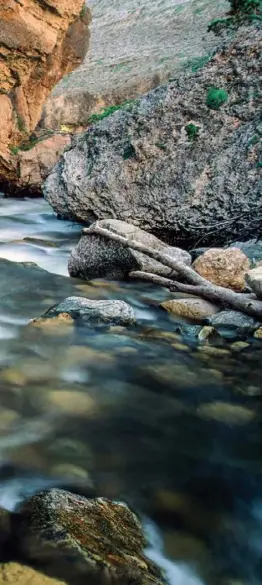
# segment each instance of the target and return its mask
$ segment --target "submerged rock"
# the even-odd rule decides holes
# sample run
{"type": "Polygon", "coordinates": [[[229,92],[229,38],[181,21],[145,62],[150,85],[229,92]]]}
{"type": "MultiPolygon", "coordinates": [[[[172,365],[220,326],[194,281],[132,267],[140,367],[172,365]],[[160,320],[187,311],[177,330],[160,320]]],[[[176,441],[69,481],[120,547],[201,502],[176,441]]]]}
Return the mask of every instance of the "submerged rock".
{"type": "MultiPolygon", "coordinates": [[[[172,273],[171,269],[144,254],[123,246],[121,244],[94,234],[85,233],[80,240],[78,244],[71,254],[68,266],[70,276],[77,276],[89,280],[102,277],[113,278],[122,278],[128,275],[131,270],[139,270],[158,274],[169,277],[172,273]]],[[[132,242],[133,240],[154,250],[162,252],[168,255],[173,259],[183,262],[187,264],[191,264],[191,257],[189,253],[179,248],[169,246],[165,244],[159,239],[134,225],[122,221],[110,219],[95,222],[91,227],[98,227],[106,229],[113,233],[123,236],[132,242]]]]}
{"type": "Polygon", "coordinates": [[[126,303],[120,300],[92,300],[80,297],[68,297],[54,307],[52,307],[42,316],[46,319],[51,319],[55,318],[60,314],[66,314],[75,319],[79,319],[82,323],[89,324],[95,324],[104,323],[108,324],[112,323],[120,325],[128,325],[135,322],[135,317],[133,309],[126,303]]]}
{"type": "Polygon", "coordinates": [[[255,268],[246,273],[245,278],[246,282],[250,288],[256,295],[260,300],[262,297],[262,266],[259,266],[255,268]]]}
{"type": "Polygon", "coordinates": [[[228,338],[237,337],[247,337],[253,334],[259,326],[258,321],[252,317],[241,312],[237,311],[230,310],[226,310],[218,313],[208,318],[207,321],[211,326],[219,332],[221,336],[228,338]]]}
{"type": "Polygon", "coordinates": [[[65,575],[70,580],[74,578],[74,583],[85,583],[89,582],[98,584],[115,583],[119,585],[133,584],[144,585],[164,585],[164,580],[159,569],[145,556],[143,551],[147,544],[138,519],[124,503],[117,503],[101,498],[89,499],[58,489],[53,489],[34,496],[23,505],[20,511],[20,525],[18,529],[19,539],[23,552],[29,560],[51,565],[54,569],[54,574],[62,579],[65,575]],[[83,580],[77,581],[81,576],[83,580]]]}
{"type": "Polygon", "coordinates": [[[64,153],[46,181],[44,187],[44,195],[57,213],[66,218],[80,220],[89,224],[96,219],[112,218],[133,223],[141,228],[176,242],[202,240],[204,245],[254,237],[260,233],[261,184],[260,151],[261,89],[260,83],[261,65],[261,35],[258,27],[239,28],[236,39],[225,45],[205,66],[194,73],[180,72],[175,80],[150,92],[142,98],[121,108],[92,126],[84,133],[74,138],[71,147],[64,153]]]}
{"type": "Polygon", "coordinates": [[[173,299],[162,303],[161,306],[165,309],[170,313],[177,316],[193,320],[202,321],[206,317],[213,315],[219,311],[219,308],[214,304],[200,298],[196,297],[197,298],[177,299],[173,299]]]}
{"type": "Polygon", "coordinates": [[[212,402],[210,403],[205,403],[198,407],[197,412],[200,416],[209,419],[224,423],[230,425],[242,425],[251,422],[255,416],[254,412],[243,406],[239,405],[234,405],[229,403],[223,402],[212,402]]]}
{"type": "Polygon", "coordinates": [[[194,269],[202,276],[212,283],[221,286],[238,291],[242,291],[245,287],[245,273],[249,270],[250,266],[249,260],[243,252],[237,248],[231,248],[225,249],[219,248],[209,249],[196,259],[193,265],[194,269]]]}

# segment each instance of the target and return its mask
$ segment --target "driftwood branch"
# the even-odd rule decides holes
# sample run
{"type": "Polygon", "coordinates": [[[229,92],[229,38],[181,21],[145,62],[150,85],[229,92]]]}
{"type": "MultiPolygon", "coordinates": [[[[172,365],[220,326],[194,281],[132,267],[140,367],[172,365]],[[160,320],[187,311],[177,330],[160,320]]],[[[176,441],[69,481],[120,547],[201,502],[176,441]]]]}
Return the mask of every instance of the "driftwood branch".
{"type": "Polygon", "coordinates": [[[262,316],[262,302],[254,298],[253,295],[242,293],[237,293],[229,289],[214,284],[208,281],[197,273],[193,268],[179,261],[173,259],[166,254],[148,247],[134,240],[130,240],[117,234],[113,233],[106,229],[98,227],[84,228],[83,233],[90,235],[95,234],[117,242],[124,246],[145,254],[161,263],[177,273],[187,284],[179,282],[159,276],[143,272],[132,272],[130,276],[169,288],[173,292],[182,292],[196,295],[208,300],[217,302],[226,307],[244,312],[261,320],[262,316]]]}

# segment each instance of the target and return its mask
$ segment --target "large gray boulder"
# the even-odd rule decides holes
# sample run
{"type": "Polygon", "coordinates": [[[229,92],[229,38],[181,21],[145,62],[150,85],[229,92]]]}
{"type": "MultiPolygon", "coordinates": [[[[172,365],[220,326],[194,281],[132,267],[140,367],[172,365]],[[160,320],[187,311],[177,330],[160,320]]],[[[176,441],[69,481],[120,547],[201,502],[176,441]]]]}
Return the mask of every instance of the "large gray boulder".
{"type": "MultiPolygon", "coordinates": [[[[91,280],[95,278],[111,278],[113,279],[124,278],[133,270],[139,270],[169,277],[173,274],[171,269],[141,253],[126,247],[119,243],[105,238],[98,235],[85,233],[81,238],[78,244],[73,250],[70,257],[68,265],[70,275],[74,277],[79,277],[87,280],[91,280]]],[[[133,240],[155,250],[165,253],[171,257],[171,259],[178,260],[189,265],[191,264],[191,257],[189,253],[179,248],[168,246],[154,236],[146,232],[131,224],[117,220],[103,220],[94,223],[91,227],[98,227],[106,229],[111,232],[125,237],[132,242],[133,240]]]]}
{"type": "Polygon", "coordinates": [[[144,97],[124,107],[90,127],[87,132],[75,137],[71,146],[66,150],[44,184],[44,195],[59,215],[89,224],[98,219],[113,218],[132,223],[148,231],[170,238],[169,242],[190,241],[210,244],[254,237],[260,230],[261,186],[260,149],[261,91],[260,84],[261,62],[261,31],[254,27],[239,28],[236,40],[222,48],[208,64],[194,73],[179,73],[175,80],[150,92],[144,97]]]}

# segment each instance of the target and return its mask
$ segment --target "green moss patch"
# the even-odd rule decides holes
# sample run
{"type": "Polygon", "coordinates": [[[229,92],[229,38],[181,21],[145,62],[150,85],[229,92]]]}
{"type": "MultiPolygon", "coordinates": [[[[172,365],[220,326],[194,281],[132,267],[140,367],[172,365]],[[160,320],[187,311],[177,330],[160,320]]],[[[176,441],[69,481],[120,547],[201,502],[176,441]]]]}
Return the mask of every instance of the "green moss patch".
{"type": "Polygon", "coordinates": [[[228,98],[228,94],[227,91],[222,88],[211,87],[208,91],[207,93],[206,104],[210,109],[219,110],[222,105],[226,102],[228,98]]]}

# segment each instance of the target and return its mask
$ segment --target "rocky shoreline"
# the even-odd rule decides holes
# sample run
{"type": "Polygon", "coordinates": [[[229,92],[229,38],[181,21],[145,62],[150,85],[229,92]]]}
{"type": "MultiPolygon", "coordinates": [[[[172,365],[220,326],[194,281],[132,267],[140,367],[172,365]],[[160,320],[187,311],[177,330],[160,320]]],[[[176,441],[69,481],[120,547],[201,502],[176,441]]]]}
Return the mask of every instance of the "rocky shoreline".
{"type": "MultiPolygon", "coordinates": [[[[32,261],[6,260],[2,250],[0,295],[1,313],[14,331],[3,329],[4,351],[0,365],[0,378],[6,403],[0,418],[0,437],[4,455],[11,453],[8,432],[20,432],[19,403],[26,418],[30,457],[45,469],[53,487],[26,497],[11,513],[0,507],[0,584],[35,585],[164,585],[172,583],[150,551],[143,522],[133,510],[130,486],[121,486],[125,474],[147,502],[145,508],[184,527],[199,535],[198,515],[191,519],[191,504],[169,488],[168,469],[182,487],[186,481],[182,470],[173,469],[173,440],[189,467],[210,466],[209,453],[203,449],[208,437],[214,440],[222,425],[224,440],[233,442],[233,460],[242,476],[242,456],[239,451],[244,427],[248,429],[248,453],[254,444],[253,422],[257,422],[258,370],[253,381],[251,374],[262,344],[261,148],[261,35],[255,8],[255,18],[232,22],[235,9],[230,14],[231,24],[218,42],[218,48],[196,67],[182,69],[170,80],[165,67],[160,80],[149,74],[144,91],[140,85],[120,104],[118,89],[110,106],[104,96],[87,105],[87,111],[94,106],[83,133],[75,135],[71,128],[44,129],[54,95],[41,116],[43,105],[54,83],[82,62],[89,44],[90,10],[79,1],[71,7],[67,2],[26,0],[23,4],[10,0],[0,8],[0,69],[2,73],[0,103],[3,122],[0,132],[0,181],[11,194],[43,195],[59,218],[79,223],[80,241],[67,247],[69,277],[48,273],[32,261]],[[151,485],[151,475],[140,449],[165,462],[166,486],[151,485]],[[193,457],[187,433],[176,431],[180,419],[190,427],[197,416],[202,421],[198,428],[203,443],[193,457]],[[86,466],[97,455],[99,461],[94,480],[86,466]],[[120,469],[117,486],[107,476],[108,469],[120,469]],[[88,436],[98,446],[91,455],[85,441],[88,436]],[[237,449],[230,430],[236,426],[240,431],[237,449]],[[81,430],[80,439],[71,438],[67,427],[81,430]],[[40,440],[40,464],[34,452],[36,437],[40,440]],[[141,437],[140,430],[146,412],[147,433],[141,437]],[[165,436],[166,453],[155,447],[165,436]],[[140,295],[132,298],[131,289],[140,285],[140,295]],[[59,436],[52,437],[54,421],[58,424],[59,436]],[[249,374],[241,359],[252,363],[249,374]],[[44,444],[50,428],[51,444],[44,444]],[[148,318],[140,318],[143,306],[148,318]],[[126,438],[132,453],[126,451],[126,438]]],[[[214,479],[208,478],[209,498],[217,494],[214,479]]],[[[129,24],[143,12],[126,14],[129,24]]],[[[220,452],[214,468],[226,462],[220,452]]],[[[48,245],[55,245],[49,230],[48,245]]],[[[256,463],[248,458],[248,471],[256,463]]],[[[223,519],[229,522],[229,509],[223,519]]],[[[231,447],[227,465],[231,466],[231,447]]],[[[21,240],[26,246],[30,236],[21,240]]]]}

